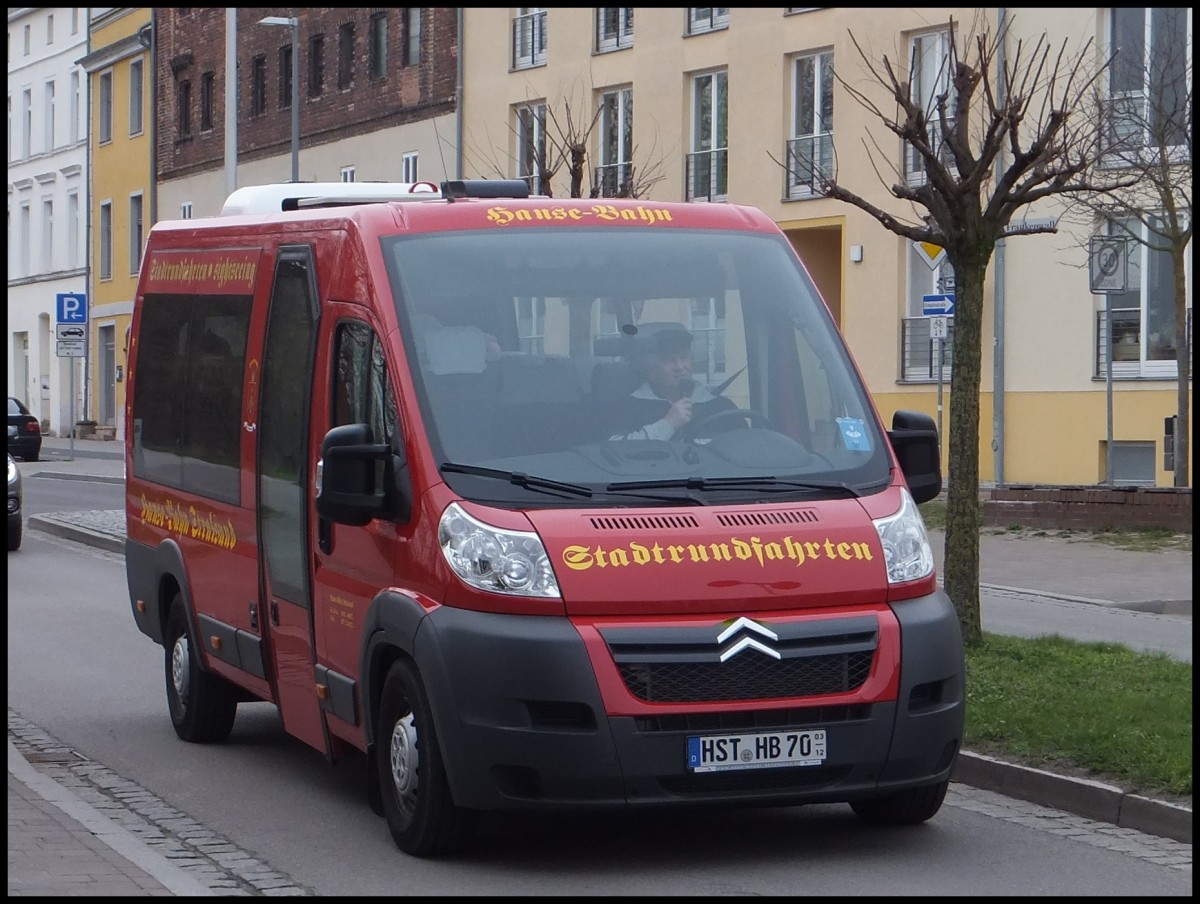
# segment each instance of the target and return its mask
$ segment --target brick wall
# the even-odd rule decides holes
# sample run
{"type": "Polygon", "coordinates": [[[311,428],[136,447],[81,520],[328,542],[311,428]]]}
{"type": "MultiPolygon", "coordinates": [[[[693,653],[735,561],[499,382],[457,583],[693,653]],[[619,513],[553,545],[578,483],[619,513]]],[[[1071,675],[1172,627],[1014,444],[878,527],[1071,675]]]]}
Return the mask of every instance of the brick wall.
{"type": "Polygon", "coordinates": [[[1192,488],[1144,488],[1010,486],[990,490],[983,500],[983,521],[986,526],[1006,527],[1012,525],[1028,527],[1098,531],[1108,529],[1164,529],[1179,533],[1192,533],[1192,488]]]}

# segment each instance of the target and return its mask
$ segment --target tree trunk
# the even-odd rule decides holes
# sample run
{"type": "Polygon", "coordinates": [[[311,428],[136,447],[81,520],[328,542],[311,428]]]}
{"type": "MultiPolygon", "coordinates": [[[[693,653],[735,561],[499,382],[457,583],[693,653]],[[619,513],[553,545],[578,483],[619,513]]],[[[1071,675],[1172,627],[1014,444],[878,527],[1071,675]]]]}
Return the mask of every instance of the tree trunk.
{"type": "Polygon", "coordinates": [[[1176,344],[1177,379],[1177,416],[1174,435],[1174,487],[1189,487],[1189,387],[1191,375],[1191,344],[1187,329],[1186,278],[1186,261],[1183,249],[1177,245],[1173,249],[1176,344]]]}
{"type": "Polygon", "coordinates": [[[953,476],[948,485],[944,565],[944,588],[955,608],[965,643],[977,642],[981,637],[979,589],[979,543],[980,517],[979,490],[979,439],[983,280],[986,266],[952,260],[956,282],[956,293],[950,410],[948,473],[953,476]]]}

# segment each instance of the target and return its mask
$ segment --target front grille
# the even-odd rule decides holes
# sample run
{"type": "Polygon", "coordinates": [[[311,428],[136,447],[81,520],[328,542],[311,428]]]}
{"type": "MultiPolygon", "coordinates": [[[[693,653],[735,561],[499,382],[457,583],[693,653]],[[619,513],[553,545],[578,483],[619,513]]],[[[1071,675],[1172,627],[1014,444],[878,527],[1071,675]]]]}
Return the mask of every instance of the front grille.
{"type": "Polygon", "coordinates": [[[651,733],[674,732],[746,732],[821,726],[868,720],[871,716],[872,704],[848,704],[765,710],[744,710],[671,714],[635,717],[635,727],[638,732],[651,733]]]}
{"type": "Polygon", "coordinates": [[[800,656],[778,660],[751,652],[740,655],[726,662],[664,662],[618,663],[620,673],[630,693],[639,699],[655,703],[680,703],[734,701],[821,695],[850,692],[860,687],[870,674],[874,650],[811,656],[800,656]]]}

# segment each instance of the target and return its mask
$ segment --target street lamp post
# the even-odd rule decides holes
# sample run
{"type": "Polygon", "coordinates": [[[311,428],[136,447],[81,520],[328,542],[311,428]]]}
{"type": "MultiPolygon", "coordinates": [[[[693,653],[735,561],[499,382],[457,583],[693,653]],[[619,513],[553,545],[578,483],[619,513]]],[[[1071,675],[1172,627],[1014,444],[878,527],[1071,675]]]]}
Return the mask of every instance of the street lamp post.
{"type": "Polygon", "coordinates": [[[300,133],[299,120],[299,31],[300,21],[298,17],[267,16],[259,20],[259,24],[290,27],[292,43],[291,113],[291,182],[295,183],[299,182],[299,137],[300,133]]]}

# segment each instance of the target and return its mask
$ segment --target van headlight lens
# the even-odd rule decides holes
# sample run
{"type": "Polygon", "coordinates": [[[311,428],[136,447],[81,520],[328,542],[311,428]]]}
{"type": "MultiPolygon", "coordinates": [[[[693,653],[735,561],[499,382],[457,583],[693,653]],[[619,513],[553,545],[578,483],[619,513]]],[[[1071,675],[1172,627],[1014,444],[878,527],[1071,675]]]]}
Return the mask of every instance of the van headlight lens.
{"type": "Polygon", "coordinates": [[[451,503],[441,516],[438,532],[439,544],[447,561],[456,574],[469,585],[488,591],[522,596],[562,598],[549,558],[539,537],[534,533],[500,529],[486,524],[470,516],[456,503],[451,503]]]}
{"type": "Polygon", "coordinates": [[[900,509],[895,515],[873,521],[879,535],[884,552],[889,583],[909,582],[925,578],[933,572],[934,559],[932,550],[920,511],[907,490],[902,487],[901,492],[902,501],[900,509]]]}

